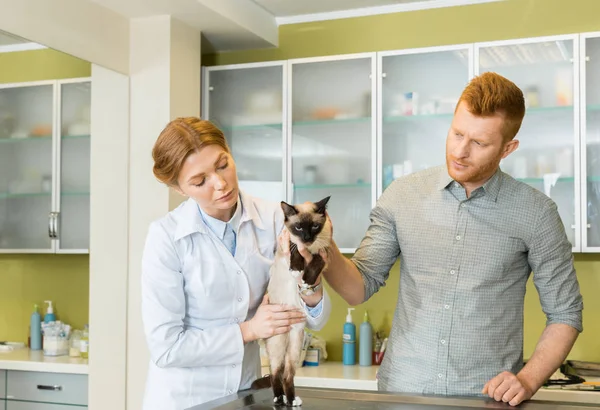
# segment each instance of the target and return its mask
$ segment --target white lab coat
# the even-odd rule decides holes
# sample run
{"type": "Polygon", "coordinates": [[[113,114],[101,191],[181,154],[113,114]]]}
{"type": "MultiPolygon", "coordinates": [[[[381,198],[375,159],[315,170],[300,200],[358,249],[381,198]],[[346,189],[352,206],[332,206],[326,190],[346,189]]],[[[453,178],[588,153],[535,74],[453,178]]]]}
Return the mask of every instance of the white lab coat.
{"type": "MultiPolygon", "coordinates": [[[[148,372],[143,410],[182,410],[248,388],[260,375],[259,345],[256,341],[244,345],[238,324],[253,317],[265,294],[278,236],[283,227],[283,215],[279,203],[266,201],[241,193],[243,210],[237,235],[235,258],[202,220],[196,202],[190,198],[164,217],[152,223],[149,228],[142,261],[142,317],[151,359],[148,372]]],[[[307,314],[307,327],[318,330],[326,323],[331,309],[329,297],[324,293],[322,312],[315,318],[307,314]]]]}

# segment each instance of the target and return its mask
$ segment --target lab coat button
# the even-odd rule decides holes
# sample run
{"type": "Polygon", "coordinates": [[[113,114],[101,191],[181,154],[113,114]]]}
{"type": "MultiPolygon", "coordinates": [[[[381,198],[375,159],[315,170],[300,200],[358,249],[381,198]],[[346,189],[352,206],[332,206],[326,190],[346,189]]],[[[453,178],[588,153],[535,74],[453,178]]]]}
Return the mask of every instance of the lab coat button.
{"type": "Polygon", "coordinates": [[[241,271],[238,270],[237,273],[239,276],[241,273],[241,271]]]}
{"type": "Polygon", "coordinates": [[[234,364],[233,363],[232,368],[235,368],[237,366],[234,364]]]}
{"type": "Polygon", "coordinates": [[[241,302],[242,300],[241,296],[239,299],[238,297],[238,302],[241,302]]]}

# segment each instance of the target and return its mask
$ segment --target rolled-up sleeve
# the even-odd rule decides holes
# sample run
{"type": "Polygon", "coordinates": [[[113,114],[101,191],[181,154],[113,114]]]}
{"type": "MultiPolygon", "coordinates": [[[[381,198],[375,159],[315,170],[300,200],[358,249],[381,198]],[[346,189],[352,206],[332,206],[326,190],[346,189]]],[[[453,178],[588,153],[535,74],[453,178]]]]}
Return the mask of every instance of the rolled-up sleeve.
{"type": "Polygon", "coordinates": [[[331,311],[331,301],[329,296],[325,288],[323,288],[323,296],[320,302],[313,308],[308,307],[305,303],[301,300],[307,313],[306,320],[306,325],[309,329],[318,331],[322,329],[328,321],[331,311]]]}
{"type": "Polygon", "coordinates": [[[240,328],[237,324],[205,329],[192,328],[184,325],[186,298],[184,292],[184,284],[180,261],[171,237],[159,223],[153,223],[149,228],[142,259],[142,316],[145,333],[152,361],[159,367],[192,367],[218,365],[241,364],[243,360],[244,346],[240,328]]]}
{"type": "Polygon", "coordinates": [[[542,309],[547,318],[547,325],[558,323],[566,324],[576,329],[580,332],[583,330],[582,319],[583,302],[577,277],[573,262],[572,246],[567,237],[555,203],[549,200],[542,207],[535,231],[535,236],[531,241],[528,260],[533,272],[533,281],[539,295],[542,309]]]}
{"type": "Polygon", "coordinates": [[[396,224],[391,211],[398,204],[394,199],[394,194],[399,188],[398,181],[394,181],[384,192],[370,214],[370,225],[359,247],[351,259],[363,277],[365,301],[378,291],[380,287],[384,286],[391,268],[398,258],[400,251],[396,230],[396,224]]]}

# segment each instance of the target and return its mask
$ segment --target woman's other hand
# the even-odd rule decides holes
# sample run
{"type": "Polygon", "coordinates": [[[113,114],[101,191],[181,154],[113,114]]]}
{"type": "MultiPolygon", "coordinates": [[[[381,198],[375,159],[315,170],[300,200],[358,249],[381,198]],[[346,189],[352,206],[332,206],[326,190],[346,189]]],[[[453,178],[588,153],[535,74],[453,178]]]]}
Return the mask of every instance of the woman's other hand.
{"type": "Polygon", "coordinates": [[[265,339],[278,334],[282,334],[290,331],[293,324],[304,322],[306,320],[306,316],[304,312],[295,307],[291,306],[275,304],[269,304],[269,300],[268,295],[265,295],[262,302],[253,318],[248,321],[242,323],[240,326],[244,343],[260,339],[265,339]]]}

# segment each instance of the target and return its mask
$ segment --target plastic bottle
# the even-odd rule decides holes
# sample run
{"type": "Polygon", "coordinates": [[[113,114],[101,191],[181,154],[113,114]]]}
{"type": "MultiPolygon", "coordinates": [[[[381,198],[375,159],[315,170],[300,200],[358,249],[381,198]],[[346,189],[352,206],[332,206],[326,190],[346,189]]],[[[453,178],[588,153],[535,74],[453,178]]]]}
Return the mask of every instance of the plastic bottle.
{"type": "Polygon", "coordinates": [[[88,359],[89,351],[89,325],[86,324],[80,340],[80,354],[82,358],[87,359],[88,359]]]}
{"type": "Polygon", "coordinates": [[[34,306],[34,310],[31,316],[30,323],[31,346],[31,350],[41,350],[42,348],[41,320],[41,316],[38,311],[38,306],[36,303],[34,306]]]}
{"type": "Polygon", "coordinates": [[[47,323],[52,322],[57,320],[53,311],[52,301],[46,301],[44,302],[48,304],[47,311],[44,317],[44,323],[47,323]]]}
{"type": "Polygon", "coordinates": [[[348,312],[345,323],[343,329],[343,365],[355,365],[356,347],[356,327],[352,321],[352,317],[351,312],[355,308],[348,308],[348,312]]]}
{"type": "Polygon", "coordinates": [[[359,353],[359,364],[362,366],[371,366],[373,357],[372,350],[372,342],[373,338],[372,327],[369,322],[368,313],[365,309],[364,320],[360,326],[359,353]]]}

